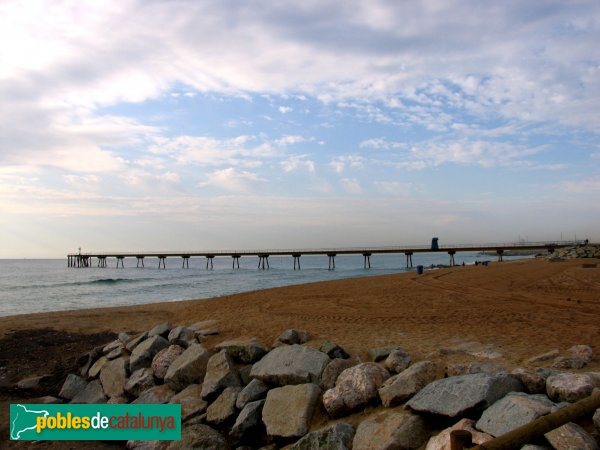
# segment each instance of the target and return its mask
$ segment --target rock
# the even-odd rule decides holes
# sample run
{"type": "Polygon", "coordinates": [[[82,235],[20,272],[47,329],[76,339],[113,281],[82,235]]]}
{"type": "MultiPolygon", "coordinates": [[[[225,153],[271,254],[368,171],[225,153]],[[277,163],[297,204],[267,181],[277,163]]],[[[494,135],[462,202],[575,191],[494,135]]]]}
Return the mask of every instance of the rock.
{"type": "Polygon", "coordinates": [[[339,417],[351,411],[360,406],[364,406],[377,397],[377,391],[389,376],[387,370],[375,363],[362,363],[343,371],[337,379],[335,387],[326,391],[323,396],[323,404],[328,414],[332,417],[339,417]]]}
{"type": "Polygon", "coordinates": [[[568,423],[560,427],[547,433],[544,435],[550,444],[557,450],[577,449],[588,450],[598,450],[598,445],[595,440],[578,425],[572,423],[568,423]]]}
{"type": "Polygon", "coordinates": [[[392,377],[386,380],[378,391],[380,399],[385,407],[395,406],[405,402],[426,386],[437,378],[437,364],[430,361],[421,361],[411,366],[399,374],[392,377]]]}
{"type": "Polygon", "coordinates": [[[468,419],[462,419],[451,427],[447,428],[429,440],[424,450],[451,450],[451,440],[450,435],[453,430],[465,430],[470,432],[472,436],[472,443],[478,445],[482,444],[494,438],[488,434],[477,431],[474,427],[475,421],[468,419]]]}
{"type": "Polygon", "coordinates": [[[159,385],[148,389],[140,394],[137,399],[130,403],[134,404],[163,404],[168,403],[175,393],[169,386],[165,385],[159,385]]]}
{"type": "Polygon", "coordinates": [[[99,375],[102,368],[107,361],[108,363],[108,359],[106,356],[102,356],[91,366],[88,372],[88,377],[91,378],[95,378],[99,375]]]}
{"type": "Polygon", "coordinates": [[[201,321],[193,323],[193,324],[188,327],[189,328],[195,331],[197,331],[207,329],[215,326],[218,322],[218,320],[204,320],[206,321],[201,321]]]}
{"type": "Polygon", "coordinates": [[[377,348],[373,348],[367,351],[369,356],[372,361],[377,362],[383,360],[387,358],[391,352],[398,349],[398,347],[381,347],[377,348]]]}
{"type": "Polygon", "coordinates": [[[589,396],[592,392],[595,386],[593,379],[589,376],[585,374],[565,373],[560,373],[549,377],[546,381],[546,387],[548,396],[552,400],[556,402],[566,401],[572,403],[589,396]]]}
{"type": "Polygon", "coordinates": [[[157,441],[135,440],[128,440],[126,446],[127,450],[165,450],[169,445],[171,441],[157,441]]]}
{"type": "Polygon", "coordinates": [[[350,423],[338,423],[320,430],[312,432],[306,435],[298,441],[290,446],[288,450],[347,450],[351,448],[354,435],[354,429],[350,423]]]}
{"type": "Polygon", "coordinates": [[[118,332],[118,340],[121,341],[124,345],[132,339],[132,338],[128,333],[124,332],[120,332],[119,334],[118,332]]]}
{"type": "Polygon", "coordinates": [[[133,349],[130,359],[130,372],[133,372],[141,368],[149,367],[155,355],[164,348],[168,347],[168,342],[160,336],[156,335],[157,336],[150,337],[139,344],[133,349]]]}
{"type": "Polygon", "coordinates": [[[425,443],[429,435],[425,422],[421,417],[405,412],[384,412],[362,421],[357,428],[353,443],[353,450],[406,449],[414,449],[418,448],[425,443]]]}
{"type": "Polygon", "coordinates": [[[121,342],[121,346],[116,348],[110,352],[106,354],[106,359],[111,360],[124,356],[128,356],[129,354],[125,349],[125,348],[121,342]]]}
{"type": "Polygon", "coordinates": [[[181,404],[181,417],[182,421],[185,421],[191,417],[202,414],[206,411],[208,404],[206,401],[201,398],[202,385],[192,384],[177,394],[172,397],[169,401],[170,404],[181,404]]]}
{"type": "Polygon", "coordinates": [[[555,359],[557,357],[561,354],[560,353],[558,349],[555,349],[548,352],[538,355],[535,356],[531,358],[526,361],[526,364],[533,365],[543,362],[555,359]]]}
{"type": "Polygon", "coordinates": [[[87,384],[84,390],[80,391],[71,401],[70,403],[77,404],[97,404],[95,403],[103,404],[107,402],[106,396],[104,394],[102,387],[99,380],[94,380],[87,384]]]}
{"type": "Polygon", "coordinates": [[[330,360],[328,356],[321,352],[315,349],[294,344],[294,345],[280,347],[271,351],[258,362],[254,364],[250,374],[251,378],[256,378],[268,384],[274,384],[281,385],[311,383],[319,384],[323,370],[330,360]]]}
{"type": "Polygon", "coordinates": [[[154,386],[155,386],[154,374],[151,368],[142,368],[132,373],[129,379],[124,386],[124,390],[133,396],[137,397],[144,391],[154,386]]]}
{"type": "Polygon", "coordinates": [[[564,373],[565,372],[549,368],[535,368],[535,373],[547,380],[550,376],[564,373]]]}
{"type": "Polygon", "coordinates": [[[182,433],[181,440],[171,442],[167,448],[167,450],[229,450],[231,447],[223,436],[215,430],[208,426],[203,424],[195,424],[193,425],[182,427],[182,433]]]}
{"type": "Polygon", "coordinates": [[[283,332],[276,340],[276,341],[281,343],[290,345],[297,344],[303,344],[309,341],[310,337],[307,331],[303,330],[289,329],[283,332]]]}
{"type": "Polygon", "coordinates": [[[263,408],[262,419],[266,427],[268,435],[280,437],[297,437],[305,435],[308,431],[315,407],[321,393],[321,389],[316,384],[308,383],[309,384],[290,385],[270,390],[267,394],[266,401],[263,408]]]}
{"type": "Polygon", "coordinates": [[[199,344],[194,344],[189,347],[172,363],[167,372],[164,379],[165,383],[169,385],[173,390],[178,391],[186,387],[187,385],[202,382],[206,373],[206,369],[211,353],[199,344]]]}
{"type": "Polygon", "coordinates": [[[232,428],[229,436],[235,442],[254,441],[251,443],[258,443],[263,433],[262,431],[264,427],[261,419],[263,406],[264,406],[265,400],[258,400],[246,404],[238,416],[232,428]]]}
{"type": "Polygon", "coordinates": [[[331,361],[325,368],[322,374],[321,379],[321,385],[324,390],[330,389],[334,387],[337,379],[340,374],[345,370],[353,366],[354,364],[353,362],[347,359],[342,359],[336,358],[331,361]]]}
{"type": "Polygon", "coordinates": [[[556,358],[553,362],[552,366],[553,368],[568,369],[579,369],[583,368],[586,364],[581,358],[575,357],[565,357],[561,356],[556,358]]]}
{"type": "Polygon", "coordinates": [[[244,386],[248,385],[251,381],[252,379],[250,375],[252,369],[252,365],[247,365],[238,369],[238,373],[239,373],[242,384],[244,386]]]}
{"type": "Polygon", "coordinates": [[[104,392],[107,397],[118,397],[124,395],[125,392],[124,387],[127,382],[127,371],[128,361],[123,358],[118,358],[105,363],[100,374],[100,381],[103,387],[104,392]]]}
{"type": "Polygon", "coordinates": [[[153,371],[155,376],[159,379],[164,379],[168,369],[175,360],[182,354],[185,349],[178,345],[171,345],[165,348],[164,348],[157,353],[152,360],[151,367],[153,371]]]}
{"type": "Polygon", "coordinates": [[[96,347],[90,352],[83,356],[78,363],[81,365],[80,375],[83,377],[87,377],[90,369],[93,365],[99,358],[103,356],[101,347],[96,347]]]}
{"type": "Polygon", "coordinates": [[[218,328],[210,328],[212,329],[200,330],[194,332],[196,337],[200,338],[205,336],[216,335],[220,334],[220,329],[218,328]]]}
{"type": "Polygon", "coordinates": [[[522,393],[511,393],[496,402],[490,407],[484,411],[481,417],[477,422],[476,427],[480,430],[493,436],[497,437],[532,421],[542,416],[549,414],[555,405],[545,395],[541,394],[530,395],[522,393]]]}
{"type": "Polygon", "coordinates": [[[152,328],[148,333],[148,338],[153,338],[151,337],[158,336],[167,337],[172,327],[173,326],[169,323],[165,322],[157,325],[152,328]]]}
{"type": "Polygon", "coordinates": [[[148,332],[144,332],[134,338],[130,339],[125,346],[128,351],[131,352],[133,351],[135,347],[145,340],[146,340],[148,336],[148,332]]]}
{"type": "Polygon", "coordinates": [[[207,409],[207,415],[206,420],[209,424],[222,425],[233,419],[236,413],[236,409],[235,407],[237,396],[240,391],[240,387],[227,387],[219,396],[207,409]]]}
{"type": "Polygon", "coordinates": [[[404,351],[400,349],[395,349],[388,355],[383,364],[391,373],[399,373],[408,368],[411,362],[411,358],[409,354],[404,351]]]}
{"type": "Polygon", "coordinates": [[[600,431],[600,408],[596,410],[593,416],[593,421],[596,428],[596,429],[600,431]]]}
{"type": "Polygon", "coordinates": [[[351,357],[343,348],[336,344],[327,340],[324,341],[319,350],[324,353],[328,355],[332,359],[347,359],[351,357]]]}
{"type": "Polygon", "coordinates": [[[236,402],[236,407],[242,410],[247,403],[262,399],[266,397],[269,387],[259,380],[254,378],[238,395],[236,402]]]}
{"type": "Polygon", "coordinates": [[[544,393],[546,392],[546,379],[535,372],[529,369],[523,368],[516,368],[510,373],[514,376],[521,381],[525,389],[525,391],[531,394],[544,393]]]}
{"type": "Polygon", "coordinates": [[[248,340],[234,340],[222,342],[215,347],[216,351],[226,350],[231,357],[238,362],[248,364],[256,362],[268,353],[268,349],[260,344],[254,339],[248,340]]]}
{"type": "Polygon", "coordinates": [[[103,347],[102,351],[104,355],[106,355],[117,349],[122,349],[124,348],[123,344],[120,340],[116,340],[111,342],[105,346],[103,347]]]}
{"type": "Polygon", "coordinates": [[[65,380],[61,389],[59,393],[59,397],[70,400],[72,399],[86,388],[88,384],[86,380],[74,374],[69,374],[65,380]]]}
{"type": "Polygon", "coordinates": [[[506,373],[506,370],[497,364],[489,362],[474,361],[466,364],[449,364],[446,369],[446,373],[448,377],[455,376],[479,373],[484,373],[490,375],[495,375],[501,373],[506,373]]]}
{"type": "Polygon", "coordinates": [[[107,400],[107,404],[128,404],[129,402],[129,398],[125,396],[115,396],[117,397],[112,397],[107,400]]]}
{"type": "Polygon", "coordinates": [[[202,397],[206,399],[211,400],[218,396],[221,391],[227,387],[241,386],[241,381],[238,373],[235,368],[233,360],[226,350],[222,350],[209,358],[207,366],[202,388],[202,397]]]}
{"type": "Polygon", "coordinates": [[[481,411],[489,407],[496,401],[510,392],[523,391],[522,383],[512,376],[507,374],[490,375],[484,374],[471,374],[461,376],[451,377],[434,381],[416,394],[406,405],[410,408],[418,412],[445,416],[453,418],[481,411]]]}
{"type": "Polygon", "coordinates": [[[168,336],[168,340],[170,344],[180,346],[186,348],[193,343],[196,343],[195,332],[188,328],[179,326],[174,328],[169,332],[168,336]]]}
{"type": "Polygon", "coordinates": [[[64,402],[60,399],[56,397],[52,396],[44,396],[39,398],[33,403],[42,404],[60,404],[64,402]]]}
{"type": "Polygon", "coordinates": [[[50,377],[50,375],[41,375],[39,376],[30,376],[23,379],[17,382],[17,388],[25,390],[31,390],[39,388],[42,382],[50,377]]]}
{"type": "Polygon", "coordinates": [[[594,353],[592,348],[588,345],[576,345],[571,347],[566,351],[572,356],[570,357],[581,359],[585,364],[589,364],[594,359],[594,353]]]}

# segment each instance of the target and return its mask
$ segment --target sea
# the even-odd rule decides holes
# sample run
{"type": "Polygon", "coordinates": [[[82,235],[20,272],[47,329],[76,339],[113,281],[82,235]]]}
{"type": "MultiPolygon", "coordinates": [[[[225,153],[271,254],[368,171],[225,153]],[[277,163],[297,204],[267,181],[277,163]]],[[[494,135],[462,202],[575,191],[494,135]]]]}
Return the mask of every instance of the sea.
{"type": "MultiPolygon", "coordinates": [[[[182,259],[177,257],[167,258],[165,269],[159,269],[157,258],[146,258],[144,268],[137,268],[135,258],[125,258],[124,268],[117,268],[116,259],[107,259],[107,268],[97,268],[95,258],[91,268],[68,268],[66,259],[40,259],[0,260],[0,316],[104,307],[133,305],[193,299],[204,299],[283,286],[338,279],[363,277],[416,271],[417,265],[423,265],[427,271],[449,264],[449,257],[446,253],[418,253],[413,255],[413,268],[407,268],[405,254],[372,255],[370,268],[364,268],[363,255],[339,255],[335,257],[335,270],[328,270],[328,257],[324,255],[304,256],[300,258],[301,270],[294,270],[292,256],[269,256],[269,270],[258,270],[258,257],[240,257],[240,268],[233,269],[231,257],[215,257],[212,270],[206,268],[206,260],[202,258],[190,258],[189,268],[182,268],[182,259]]],[[[495,261],[496,257],[475,252],[462,252],[455,255],[455,264],[495,261]]],[[[504,256],[504,260],[528,258],[526,256],[504,256]]]]}

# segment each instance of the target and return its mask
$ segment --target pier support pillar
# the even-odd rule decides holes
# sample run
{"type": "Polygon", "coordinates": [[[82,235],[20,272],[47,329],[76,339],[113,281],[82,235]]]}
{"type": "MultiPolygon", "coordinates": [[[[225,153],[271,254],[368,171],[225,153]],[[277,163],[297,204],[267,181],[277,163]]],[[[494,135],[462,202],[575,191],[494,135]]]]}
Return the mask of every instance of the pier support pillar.
{"type": "Polygon", "coordinates": [[[214,255],[206,255],[206,270],[213,270],[213,263],[214,255]]]}
{"type": "Polygon", "coordinates": [[[364,267],[365,269],[369,268],[369,269],[371,268],[370,259],[371,253],[363,253],[364,261],[364,267]]]}
{"type": "Polygon", "coordinates": [[[166,269],[166,256],[158,256],[159,262],[159,264],[158,268],[161,269],[166,269]]]}
{"type": "Polygon", "coordinates": [[[117,256],[117,268],[119,268],[119,263],[121,266],[121,268],[124,268],[124,257],[122,256],[117,256]]]}
{"type": "Polygon", "coordinates": [[[139,267],[144,268],[144,256],[136,256],[137,260],[137,264],[136,267],[141,268],[139,267]]]}
{"type": "Polygon", "coordinates": [[[106,268],[107,266],[107,258],[104,256],[100,256],[102,257],[98,257],[98,262],[97,266],[101,268],[106,268]]]}
{"type": "Polygon", "coordinates": [[[239,260],[241,256],[241,255],[234,254],[233,256],[232,254],[232,269],[235,269],[237,264],[237,269],[241,268],[240,267],[239,264],[239,260]]]}
{"type": "Polygon", "coordinates": [[[336,254],[334,253],[329,253],[327,254],[329,262],[328,266],[328,270],[334,270],[335,268],[335,258],[336,254]]]}
{"type": "Polygon", "coordinates": [[[502,262],[503,261],[503,257],[504,249],[497,249],[498,258],[498,262],[502,262]]]}
{"type": "Polygon", "coordinates": [[[300,263],[300,258],[301,254],[292,254],[294,263],[294,270],[300,270],[301,270],[300,263]],[[296,268],[297,265],[297,269],[296,268]]]}
{"type": "Polygon", "coordinates": [[[455,266],[455,260],[454,256],[456,252],[455,250],[449,250],[448,253],[450,257],[450,266],[455,266]]]}
{"type": "Polygon", "coordinates": [[[182,268],[188,268],[189,270],[189,262],[190,256],[188,255],[182,255],[182,268]]]}
{"type": "Polygon", "coordinates": [[[413,263],[412,258],[413,252],[405,252],[406,260],[406,267],[409,268],[409,267],[411,268],[413,267],[413,263]]]}
{"type": "Polygon", "coordinates": [[[268,260],[269,256],[270,255],[266,255],[262,254],[264,255],[258,255],[259,257],[258,269],[261,270],[270,269],[268,260]],[[265,266],[266,263],[266,268],[265,266]]]}

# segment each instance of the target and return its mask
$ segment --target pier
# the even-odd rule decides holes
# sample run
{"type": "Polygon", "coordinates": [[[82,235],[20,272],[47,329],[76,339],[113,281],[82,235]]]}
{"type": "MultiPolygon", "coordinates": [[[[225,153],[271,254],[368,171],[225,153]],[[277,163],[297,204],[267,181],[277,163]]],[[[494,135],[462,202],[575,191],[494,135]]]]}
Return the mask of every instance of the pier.
{"type": "Polygon", "coordinates": [[[112,258],[116,260],[116,267],[125,268],[124,260],[128,258],[137,259],[137,268],[145,268],[144,262],[145,258],[157,258],[159,269],[166,269],[166,258],[180,258],[182,262],[182,268],[189,268],[189,259],[194,258],[204,258],[207,270],[213,270],[213,258],[218,257],[232,257],[232,269],[239,269],[239,260],[243,257],[253,257],[258,258],[258,270],[269,270],[269,256],[292,256],[294,270],[301,270],[300,259],[302,255],[322,255],[328,257],[328,270],[335,270],[335,256],[340,255],[362,255],[364,259],[364,269],[371,269],[371,256],[377,254],[404,254],[406,258],[406,267],[413,267],[413,255],[420,253],[438,253],[443,252],[448,254],[450,267],[456,265],[455,255],[460,252],[471,252],[475,251],[496,253],[499,262],[503,261],[503,257],[506,252],[518,250],[535,251],[544,251],[551,253],[560,248],[587,244],[587,241],[530,242],[479,244],[438,245],[436,238],[431,246],[405,246],[299,249],[248,250],[244,251],[236,250],[179,252],[175,251],[165,252],[107,252],[73,253],[67,255],[68,267],[75,268],[108,267],[107,259],[112,258]]]}

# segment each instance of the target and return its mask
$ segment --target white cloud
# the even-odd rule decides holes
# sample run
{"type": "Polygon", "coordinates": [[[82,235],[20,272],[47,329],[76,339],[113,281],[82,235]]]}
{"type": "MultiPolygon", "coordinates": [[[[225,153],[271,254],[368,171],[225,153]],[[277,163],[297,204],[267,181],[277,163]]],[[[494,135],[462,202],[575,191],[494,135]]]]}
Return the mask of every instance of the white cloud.
{"type": "Polygon", "coordinates": [[[309,174],[315,174],[315,161],[308,159],[308,155],[292,155],[287,159],[281,162],[281,166],[286,173],[297,171],[302,169],[306,170],[309,174]]]}
{"type": "Polygon", "coordinates": [[[353,178],[352,179],[348,178],[344,178],[340,180],[340,184],[343,190],[351,194],[359,195],[363,193],[363,189],[360,183],[357,179],[353,178]]]}
{"type": "Polygon", "coordinates": [[[585,179],[574,181],[566,181],[561,184],[562,188],[567,191],[577,193],[581,193],[600,192],[600,178],[592,178],[590,179],[585,179]]]}
{"type": "Polygon", "coordinates": [[[278,106],[278,111],[282,114],[286,114],[294,110],[292,109],[294,108],[285,106],[280,106],[279,108],[278,106]]]}
{"type": "Polygon", "coordinates": [[[357,168],[361,168],[365,166],[366,160],[365,158],[359,155],[342,155],[333,159],[329,164],[335,172],[339,174],[343,173],[346,167],[357,168]]]}
{"type": "Polygon", "coordinates": [[[236,169],[236,168],[231,167],[224,169],[215,171],[206,175],[206,181],[199,183],[198,187],[213,186],[227,191],[243,193],[252,191],[256,185],[268,181],[265,179],[260,177],[255,173],[236,169]]]}

